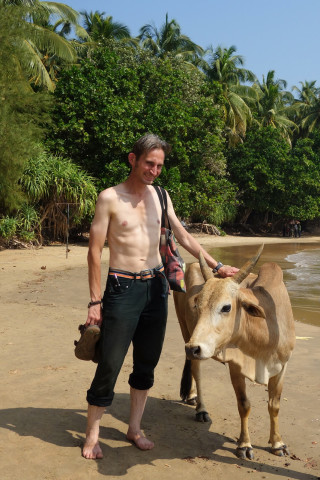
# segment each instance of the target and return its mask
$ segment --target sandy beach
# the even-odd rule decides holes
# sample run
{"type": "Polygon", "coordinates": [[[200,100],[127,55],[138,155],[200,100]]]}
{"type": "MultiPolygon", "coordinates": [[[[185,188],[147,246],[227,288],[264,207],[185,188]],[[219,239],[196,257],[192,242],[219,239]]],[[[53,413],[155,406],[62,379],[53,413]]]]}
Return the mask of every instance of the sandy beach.
{"type": "MultiPolygon", "coordinates": [[[[284,479],[313,480],[320,478],[320,341],[320,327],[296,322],[297,343],[286,374],[280,412],[280,431],[290,451],[290,457],[276,457],[268,451],[269,424],[266,387],[248,382],[247,387],[252,406],[249,426],[255,457],[253,461],[239,460],[235,455],[236,442],[240,427],[236,402],[227,367],[211,360],[203,362],[205,399],[213,423],[196,424],[194,408],[181,403],[179,397],[180,378],[185,359],[184,344],[174,310],[172,295],[170,296],[168,326],[162,356],[156,371],[155,385],[150,392],[143,423],[144,433],[155,442],[155,449],[145,452],[139,451],[125,439],[129,409],[129,387],[127,382],[131,367],[131,349],[127,356],[116,386],[114,402],[101,421],[101,445],[105,459],[90,462],[80,457],[86,422],[86,407],[85,394],[94,374],[95,364],[78,360],[74,355],[73,341],[79,338],[77,327],[86,320],[88,297],[86,256],[87,245],[70,245],[67,259],[65,245],[57,245],[31,250],[5,250],[0,252],[1,308],[0,341],[0,364],[2,383],[0,394],[0,480],[82,480],[119,478],[137,480],[192,480],[199,477],[204,480],[284,479]]],[[[208,250],[217,247],[291,242],[290,238],[258,237],[220,237],[197,235],[199,242],[208,250]]],[[[320,242],[320,237],[305,237],[294,240],[303,244],[320,242]]],[[[104,275],[108,267],[108,247],[103,252],[104,275]]],[[[187,263],[193,260],[189,253],[180,250],[187,263]]]]}

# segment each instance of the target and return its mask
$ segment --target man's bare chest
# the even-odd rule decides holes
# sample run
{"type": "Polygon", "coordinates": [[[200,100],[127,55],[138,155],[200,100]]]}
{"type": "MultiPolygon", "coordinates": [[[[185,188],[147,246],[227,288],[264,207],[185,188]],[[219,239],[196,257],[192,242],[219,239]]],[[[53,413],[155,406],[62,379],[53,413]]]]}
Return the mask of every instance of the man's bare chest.
{"type": "Polygon", "coordinates": [[[161,208],[156,199],[151,198],[147,201],[127,201],[119,200],[111,218],[112,228],[120,232],[124,232],[133,231],[137,229],[142,229],[159,228],[161,221],[161,208]]]}

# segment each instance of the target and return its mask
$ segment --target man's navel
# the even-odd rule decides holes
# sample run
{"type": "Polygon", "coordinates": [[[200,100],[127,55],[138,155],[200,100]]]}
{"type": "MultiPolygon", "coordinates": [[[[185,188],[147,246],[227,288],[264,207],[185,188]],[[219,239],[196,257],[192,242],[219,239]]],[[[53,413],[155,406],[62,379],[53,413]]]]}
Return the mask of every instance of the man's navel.
{"type": "Polygon", "coordinates": [[[160,224],[160,220],[158,218],[157,223],[160,224]]]}

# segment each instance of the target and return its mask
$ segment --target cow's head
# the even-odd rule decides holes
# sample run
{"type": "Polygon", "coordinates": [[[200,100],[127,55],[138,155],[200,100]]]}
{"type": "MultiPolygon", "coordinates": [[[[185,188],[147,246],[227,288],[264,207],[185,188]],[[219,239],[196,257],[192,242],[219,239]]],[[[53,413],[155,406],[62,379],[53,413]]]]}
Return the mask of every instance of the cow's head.
{"type": "Polygon", "coordinates": [[[264,310],[257,304],[253,295],[239,288],[240,284],[249,274],[253,269],[261,254],[263,248],[263,244],[259,249],[254,257],[246,263],[233,277],[223,278],[214,277],[212,271],[208,266],[201,253],[199,258],[201,271],[205,281],[203,288],[195,298],[195,303],[193,307],[197,309],[198,317],[198,321],[190,340],[186,345],[186,353],[189,358],[206,359],[218,354],[235,336],[243,310],[251,315],[256,316],[265,317],[264,310]]]}

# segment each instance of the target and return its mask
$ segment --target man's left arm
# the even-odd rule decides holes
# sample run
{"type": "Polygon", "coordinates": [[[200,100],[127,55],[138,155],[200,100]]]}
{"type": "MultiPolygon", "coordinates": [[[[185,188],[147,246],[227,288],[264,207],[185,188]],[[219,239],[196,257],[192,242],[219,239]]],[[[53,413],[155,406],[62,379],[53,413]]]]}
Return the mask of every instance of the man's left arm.
{"type": "MultiPolygon", "coordinates": [[[[211,257],[205,249],[200,245],[196,239],[189,234],[181,224],[175,213],[171,200],[167,193],[168,203],[168,214],[171,226],[175,236],[178,241],[181,245],[185,249],[196,258],[199,259],[199,252],[201,251],[209,267],[213,269],[218,265],[218,261],[211,257]]],[[[227,265],[225,265],[219,268],[218,272],[221,277],[229,277],[234,275],[240,269],[227,265]]]]}

